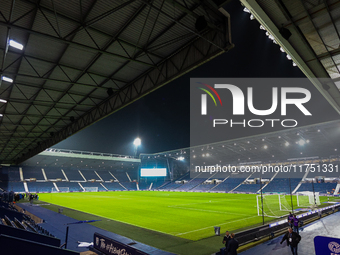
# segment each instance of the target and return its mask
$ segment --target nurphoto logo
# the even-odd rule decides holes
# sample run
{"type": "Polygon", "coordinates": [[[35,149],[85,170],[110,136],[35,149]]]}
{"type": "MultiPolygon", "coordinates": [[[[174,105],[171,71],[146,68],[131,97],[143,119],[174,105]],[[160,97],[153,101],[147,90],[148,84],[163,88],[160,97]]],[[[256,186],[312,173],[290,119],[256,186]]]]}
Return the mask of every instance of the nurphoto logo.
{"type": "MultiPolygon", "coordinates": [[[[299,122],[295,119],[284,119],[270,118],[270,115],[277,111],[279,104],[280,106],[280,116],[287,116],[287,106],[292,104],[295,108],[294,111],[299,110],[306,116],[312,116],[311,112],[304,105],[311,100],[311,93],[308,89],[299,87],[271,87],[271,98],[267,99],[272,101],[269,109],[257,109],[254,105],[254,88],[252,87],[247,87],[246,97],[243,92],[238,86],[230,84],[215,84],[213,86],[200,82],[196,82],[205,86],[205,88],[199,87],[204,93],[201,94],[201,115],[203,116],[216,110],[212,108],[208,108],[208,94],[216,107],[218,105],[216,98],[218,99],[221,107],[223,107],[222,100],[219,92],[227,90],[232,95],[232,116],[240,116],[245,115],[245,108],[247,105],[247,110],[252,114],[258,116],[267,116],[267,118],[246,119],[238,120],[222,118],[216,118],[212,119],[212,123],[213,127],[217,127],[219,125],[230,125],[230,127],[238,126],[249,127],[262,127],[267,123],[273,127],[274,127],[276,123],[280,123],[282,127],[288,128],[297,126],[299,122]],[[293,93],[295,97],[290,97],[293,93]]],[[[224,107],[225,113],[230,113],[230,108],[224,107]]],[[[256,100],[262,100],[264,99],[258,98],[256,100]]],[[[261,90],[261,88],[255,88],[256,89],[261,90]]]]}

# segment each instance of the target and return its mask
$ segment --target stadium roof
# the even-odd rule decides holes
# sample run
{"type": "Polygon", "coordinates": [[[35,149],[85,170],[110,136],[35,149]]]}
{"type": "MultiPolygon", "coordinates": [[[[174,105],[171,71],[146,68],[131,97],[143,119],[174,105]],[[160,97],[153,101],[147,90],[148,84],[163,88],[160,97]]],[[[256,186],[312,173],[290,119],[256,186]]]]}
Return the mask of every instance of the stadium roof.
{"type": "Polygon", "coordinates": [[[312,81],[316,87],[320,92],[336,110],[340,114],[340,71],[339,67],[340,55],[340,25],[339,21],[340,15],[340,1],[336,0],[323,1],[315,0],[303,1],[305,0],[279,0],[275,1],[269,0],[241,0],[242,4],[246,7],[245,11],[250,12],[261,24],[263,29],[267,30],[269,36],[273,36],[272,39],[276,41],[287,54],[287,58],[291,58],[294,62],[304,73],[309,78],[331,78],[331,82],[324,83],[316,79],[312,81]]]}
{"type": "Polygon", "coordinates": [[[133,156],[119,155],[97,152],[91,152],[57,149],[48,149],[29,159],[20,165],[25,166],[52,167],[76,167],[84,169],[108,169],[137,170],[140,162],[156,162],[168,159],[177,160],[184,160],[184,164],[192,163],[199,165],[232,164],[249,164],[287,162],[302,162],[326,160],[332,159],[340,162],[340,142],[338,138],[340,134],[340,121],[332,121],[330,122],[285,130],[232,140],[198,146],[151,154],[146,154],[142,153],[139,158],[133,156]]]}
{"type": "Polygon", "coordinates": [[[216,56],[232,48],[229,14],[221,7],[227,1],[213,0],[198,1],[194,0],[175,1],[171,0],[156,1],[142,0],[120,1],[91,0],[85,1],[10,0],[1,2],[0,13],[0,163],[20,163],[125,106],[216,56]]]}
{"type": "Polygon", "coordinates": [[[270,163],[290,161],[303,161],[314,160],[318,161],[323,159],[340,158],[340,143],[339,139],[340,131],[340,121],[332,121],[330,122],[285,130],[232,140],[181,149],[153,154],[141,154],[141,159],[153,160],[168,158],[177,159],[182,156],[189,163],[189,159],[197,165],[236,164],[243,164],[270,163]]]}
{"type": "Polygon", "coordinates": [[[22,163],[22,166],[50,167],[62,167],[86,169],[94,169],[98,170],[105,169],[110,169],[119,170],[117,169],[130,170],[137,169],[140,162],[139,158],[132,156],[121,155],[105,153],[95,152],[78,151],[74,150],[52,149],[46,149],[46,150],[31,158],[22,163]]]}

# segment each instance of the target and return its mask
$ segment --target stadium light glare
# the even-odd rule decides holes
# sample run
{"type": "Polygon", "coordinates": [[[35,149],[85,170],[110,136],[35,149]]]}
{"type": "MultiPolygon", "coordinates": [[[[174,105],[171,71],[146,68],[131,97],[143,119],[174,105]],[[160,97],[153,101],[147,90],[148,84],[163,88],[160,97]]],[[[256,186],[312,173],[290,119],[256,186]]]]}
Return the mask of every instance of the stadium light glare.
{"type": "Polygon", "coordinates": [[[301,138],[298,142],[299,145],[301,146],[305,145],[306,142],[303,140],[301,138]]]}
{"type": "Polygon", "coordinates": [[[2,80],[10,83],[13,83],[13,79],[10,78],[5,76],[2,76],[2,80]]]}
{"type": "Polygon", "coordinates": [[[3,103],[7,103],[7,101],[2,99],[0,99],[0,102],[3,103]]]}
{"type": "Polygon", "coordinates": [[[311,141],[307,140],[306,139],[306,143],[309,143],[311,141]]]}
{"type": "Polygon", "coordinates": [[[21,44],[11,39],[10,41],[9,39],[9,45],[14,48],[21,50],[23,50],[23,47],[25,47],[21,44]]]}
{"type": "Polygon", "coordinates": [[[287,142],[289,141],[285,142],[285,146],[288,147],[289,146],[289,142],[287,142]]]}
{"type": "Polygon", "coordinates": [[[288,60],[292,60],[291,56],[287,54],[286,56],[288,60]]]}
{"type": "Polygon", "coordinates": [[[250,20],[254,20],[255,18],[253,14],[250,15],[250,20]]]}
{"type": "Polygon", "coordinates": [[[0,114],[0,117],[3,117],[3,114],[0,114]]]}
{"type": "Polygon", "coordinates": [[[133,143],[136,147],[140,146],[141,144],[141,139],[140,138],[136,138],[133,143]]]}
{"type": "Polygon", "coordinates": [[[264,149],[267,149],[269,147],[266,145],[264,145],[264,149]]]}
{"type": "Polygon", "coordinates": [[[337,149],[334,149],[334,151],[337,151],[337,149]]]}
{"type": "Polygon", "coordinates": [[[184,160],[184,157],[180,156],[182,157],[178,157],[177,160],[182,161],[184,160]]]}
{"type": "Polygon", "coordinates": [[[281,47],[280,46],[280,51],[284,53],[285,53],[285,50],[281,47]]]}

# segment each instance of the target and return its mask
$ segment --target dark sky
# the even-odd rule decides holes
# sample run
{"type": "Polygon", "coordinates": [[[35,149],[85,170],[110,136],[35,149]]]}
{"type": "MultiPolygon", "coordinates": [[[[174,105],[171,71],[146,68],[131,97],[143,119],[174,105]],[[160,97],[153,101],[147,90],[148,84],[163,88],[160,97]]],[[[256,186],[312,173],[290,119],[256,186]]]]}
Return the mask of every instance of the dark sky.
{"type": "Polygon", "coordinates": [[[235,48],[205,64],[176,80],[170,83],[132,104],[83,130],[54,146],[54,148],[133,155],[134,151],[133,142],[134,138],[141,137],[142,143],[139,152],[152,153],[171,150],[190,146],[190,138],[189,134],[190,122],[189,114],[190,102],[190,78],[201,77],[305,77],[298,67],[293,67],[291,62],[286,58],[286,54],[281,52],[278,45],[276,45],[265,35],[265,31],[259,29],[260,24],[254,20],[250,21],[248,13],[243,12],[243,8],[237,0],[224,7],[231,14],[232,38],[235,48]]]}

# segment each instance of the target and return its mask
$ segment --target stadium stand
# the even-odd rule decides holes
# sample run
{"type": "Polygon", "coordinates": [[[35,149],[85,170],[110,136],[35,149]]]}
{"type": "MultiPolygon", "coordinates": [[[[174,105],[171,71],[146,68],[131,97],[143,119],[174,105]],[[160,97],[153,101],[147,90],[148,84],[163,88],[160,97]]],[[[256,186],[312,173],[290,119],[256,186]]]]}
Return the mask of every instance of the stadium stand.
{"type": "Polygon", "coordinates": [[[182,186],[183,184],[184,183],[169,182],[169,183],[165,185],[160,187],[160,188],[157,189],[159,190],[174,190],[182,186]]]}
{"type": "Polygon", "coordinates": [[[124,182],[122,183],[121,184],[128,190],[137,190],[136,182],[124,182]]]}
{"type": "Polygon", "coordinates": [[[70,181],[84,181],[84,180],[78,171],[78,169],[63,169],[63,170],[65,173],[67,177],[70,181]]]}
{"type": "Polygon", "coordinates": [[[68,187],[70,192],[76,192],[83,191],[83,190],[79,184],[78,182],[64,182],[60,183],[56,183],[58,187],[58,188],[63,187],[68,187]]]}
{"type": "Polygon", "coordinates": [[[216,184],[213,183],[209,184],[202,183],[198,185],[191,190],[199,191],[203,191],[202,192],[211,190],[216,184]]]}
{"type": "Polygon", "coordinates": [[[54,187],[53,182],[27,182],[28,192],[34,193],[45,192],[51,192],[52,188],[54,187]]]}
{"type": "Polygon", "coordinates": [[[238,192],[255,193],[259,191],[261,187],[261,185],[259,184],[243,184],[241,185],[234,190],[234,191],[238,192]]]}
{"type": "MultiPolygon", "coordinates": [[[[272,193],[270,192],[286,193],[290,193],[289,180],[288,178],[274,178],[268,185],[263,188],[263,192],[272,193]]],[[[291,180],[290,178],[291,186],[291,187],[292,192],[302,179],[297,178],[292,178],[291,180]]]]}
{"type": "Polygon", "coordinates": [[[138,182],[139,190],[145,190],[149,189],[149,188],[151,184],[151,183],[144,182],[140,182],[139,184],[138,182]]]}
{"type": "Polygon", "coordinates": [[[23,182],[16,182],[13,181],[9,182],[0,182],[0,188],[3,190],[8,191],[21,192],[25,192],[25,190],[23,182]]]}
{"type": "Polygon", "coordinates": [[[330,195],[334,191],[337,185],[337,184],[335,181],[334,183],[330,182],[326,183],[327,182],[319,183],[314,183],[312,186],[312,183],[310,182],[305,182],[304,184],[303,182],[297,191],[299,192],[302,191],[309,191],[313,190],[313,186],[314,184],[314,190],[315,192],[319,192],[325,194],[329,193],[330,195]]]}
{"type": "Polygon", "coordinates": [[[24,167],[22,168],[23,172],[23,176],[25,180],[33,178],[37,180],[45,180],[45,179],[42,173],[41,167],[24,167]]]}
{"type": "Polygon", "coordinates": [[[168,185],[166,184],[170,183],[170,181],[158,180],[153,182],[152,183],[152,188],[150,189],[155,190],[161,188],[163,186],[168,185]]]}
{"type": "Polygon", "coordinates": [[[97,187],[98,189],[98,191],[106,191],[106,189],[98,182],[83,182],[85,183],[81,183],[84,188],[91,187],[97,187]]]}
{"type": "Polygon", "coordinates": [[[205,181],[207,179],[203,178],[193,178],[195,179],[187,180],[189,182],[187,182],[180,187],[180,190],[186,191],[191,190],[195,187],[199,185],[205,181]]]}
{"type": "Polygon", "coordinates": [[[109,171],[101,170],[96,170],[96,171],[101,178],[101,180],[102,178],[104,182],[108,182],[114,179],[112,175],[111,175],[109,171]]]}
{"type": "MultiPolygon", "coordinates": [[[[131,182],[130,181],[127,176],[126,173],[127,172],[112,172],[111,170],[111,173],[121,182],[125,182],[123,183],[127,182],[131,182]]],[[[112,177],[111,179],[113,179],[112,177]]]]}
{"type": "Polygon", "coordinates": [[[5,182],[6,181],[20,181],[19,167],[2,167],[0,170],[1,181],[5,182]]]}
{"type": "Polygon", "coordinates": [[[100,181],[101,181],[98,176],[97,176],[93,170],[89,170],[85,169],[86,170],[80,170],[83,175],[87,181],[94,179],[100,181]]]}
{"type": "Polygon", "coordinates": [[[223,182],[218,185],[217,185],[211,190],[216,191],[222,191],[229,192],[236,188],[236,187],[244,181],[244,178],[228,178],[223,182]]]}
{"type": "Polygon", "coordinates": [[[60,168],[54,168],[48,167],[50,168],[44,168],[46,176],[48,180],[53,180],[60,179],[64,180],[65,178],[63,174],[62,173],[60,168]]]}
{"type": "Polygon", "coordinates": [[[119,183],[120,182],[107,182],[102,184],[110,191],[114,191],[125,190],[119,183]]]}

